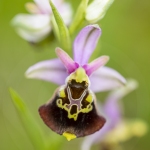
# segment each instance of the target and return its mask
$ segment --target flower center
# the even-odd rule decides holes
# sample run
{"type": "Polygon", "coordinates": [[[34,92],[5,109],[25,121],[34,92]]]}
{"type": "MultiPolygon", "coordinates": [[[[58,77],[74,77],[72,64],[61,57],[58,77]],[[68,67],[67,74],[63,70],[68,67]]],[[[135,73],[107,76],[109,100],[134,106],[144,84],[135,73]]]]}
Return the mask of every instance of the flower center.
{"type": "Polygon", "coordinates": [[[89,80],[87,75],[86,74],[84,69],[83,68],[79,68],[67,78],[68,80],[67,84],[59,89],[59,97],[56,102],[56,103],[58,107],[63,109],[67,111],[68,113],[68,117],[69,119],[73,118],[75,122],[77,120],[79,112],[80,113],[87,113],[92,110],[93,95],[88,88],[89,84],[89,80]]]}

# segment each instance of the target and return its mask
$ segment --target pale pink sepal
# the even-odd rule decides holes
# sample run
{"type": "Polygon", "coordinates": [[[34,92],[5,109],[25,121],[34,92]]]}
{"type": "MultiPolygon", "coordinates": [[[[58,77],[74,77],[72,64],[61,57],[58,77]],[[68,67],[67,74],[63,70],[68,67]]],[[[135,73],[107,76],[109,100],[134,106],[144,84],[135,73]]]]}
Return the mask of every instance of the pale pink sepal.
{"type": "Polygon", "coordinates": [[[51,59],[53,60],[48,60],[40,62],[32,66],[27,70],[25,74],[27,78],[32,78],[39,79],[52,82],[59,85],[63,85],[65,82],[65,80],[68,75],[65,68],[62,63],[59,59],[51,59]]]}
{"type": "Polygon", "coordinates": [[[72,58],[63,50],[62,49],[57,47],[56,50],[55,50],[58,57],[62,62],[63,64],[66,68],[69,74],[75,71],[79,66],[76,62],[74,62],[72,58]]]}
{"type": "Polygon", "coordinates": [[[104,127],[99,131],[85,138],[82,144],[82,146],[81,150],[90,150],[92,145],[95,143],[103,141],[107,133],[111,131],[114,126],[117,126],[119,121],[122,121],[123,118],[119,118],[121,117],[120,106],[118,101],[119,101],[125,96],[129,93],[136,89],[138,85],[137,81],[133,79],[128,79],[126,85],[118,89],[112,91],[109,95],[104,105],[101,109],[103,109],[103,114],[106,118],[107,121],[104,127]]]}
{"type": "Polygon", "coordinates": [[[128,79],[125,85],[126,86],[123,86],[118,89],[114,90],[111,92],[106,100],[105,105],[104,103],[104,108],[103,108],[105,112],[112,122],[112,124],[118,122],[120,119],[121,111],[120,106],[118,102],[120,100],[128,94],[134,90],[138,87],[138,84],[136,80],[132,79],[128,79]]]}
{"type": "Polygon", "coordinates": [[[102,56],[96,59],[90,63],[86,65],[85,65],[82,67],[86,70],[86,74],[89,76],[98,69],[103,66],[108,62],[109,58],[109,56],[102,56]]]}
{"type": "Polygon", "coordinates": [[[111,90],[115,88],[119,87],[125,84],[126,82],[125,78],[123,76],[113,69],[104,66],[104,67],[99,68],[98,70],[93,73],[90,77],[91,85],[91,87],[90,87],[93,92],[97,92],[111,90]]]}
{"type": "Polygon", "coordinates": [[[82,66],[88,63],[88,61],[91,55],[95,49],[95,48],[97,44],[97,42],[101,34],[101,30],[98,25],[89,25],[85,27],[84,27],[77,36],[74,42],[73,48],[74,50],[74,60],[82,66]]]}

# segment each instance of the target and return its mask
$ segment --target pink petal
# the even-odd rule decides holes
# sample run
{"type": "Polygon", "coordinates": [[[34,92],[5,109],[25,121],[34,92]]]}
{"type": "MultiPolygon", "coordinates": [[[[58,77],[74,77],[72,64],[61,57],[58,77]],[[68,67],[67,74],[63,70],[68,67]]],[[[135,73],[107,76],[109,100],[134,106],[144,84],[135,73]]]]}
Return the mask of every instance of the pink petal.
{"type": "Polygon", "coordinates": [[[87,75],[89,76],[95,71],[106,64],[108,62],[109,58],[109,56],[102,56],[96,59],[90,63],[86,65],[83,66],[83,67],[86,71],[87,75]]]}
{"type": "Polygon", "coordinates": [[[76,62],[74,62],[70,56],[64,51],[60,48],[56,48],[56,50],[55,50],[58,57],[62,62],[63,64],[66,68],[69,74],[75,71],[79,66],[76,62]]]}
{"type": "Polygon", "coordinates": [[[48,60],[40,62],[30,67],[26,72],[26,74],[25,72],[27,78],[32,78],[39,79],[55,83],[55,84],[62,85],[65,83],[65,80],[68,75],[65,68],[59,59],[51,59],[53,60],[48,60]]]}
{"type": "Polygon", "coordinates": [[[125,84],[126,82],[125,78],[123,76],[113,69],[108,67],[101,67],[90,76],[91,85],[91,89],[93,92],[97,92],[111,90],[115,88],[119,87],[125,84]]]}
{"type": "Polygon", "coordinates": [[[74,42],[74,60],[78,63],[83,66],[83,65],[87,64],[89,59],[95,48],[97,44],[97,42],[101,34],[101,30],[98,25],[91,25],[87,26],[81,30],[79,34],[77,36],[74,42]]]}

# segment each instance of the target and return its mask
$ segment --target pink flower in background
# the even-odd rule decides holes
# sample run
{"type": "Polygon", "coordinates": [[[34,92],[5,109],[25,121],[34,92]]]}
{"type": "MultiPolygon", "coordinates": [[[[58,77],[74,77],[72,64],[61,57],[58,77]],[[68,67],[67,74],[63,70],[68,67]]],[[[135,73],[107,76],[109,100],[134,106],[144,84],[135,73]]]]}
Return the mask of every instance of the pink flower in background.
{"type": "MultiPolygon", "coordinates": [[[[32,14],[19,14],[14,17],[12,21],[12,23],[16,29],[17,33],[24,39],[30,42],[38,42],[42,40],[49,35],[52,30],[52,26],[51,22],[53,18],[54,20],[51,8],[49,2],[49,0],[34,0],[34,3],[30,2],[26,4],[26,9],[32,14]]],[[[66,25],[69,25],[71,21],[72,14],[72,10],[70,4],[61,0],[54,0],[53,2],[60,13],[66,25]]]]}
{"type": "Polygon", "coordinates": [[[131,80],[127,80],[127,82],[125,86],[121,87],[110,92],[110,93],[106,99],[105,103],[101,106],[99,106],[99,109],[101,113],[106,119],[107,121],[104,127],[99,131],[85,138],[82,144],[82,150],[90,150],[93,144],[98,144],[98,142],[101,148],[101,149],[105,149],[112,150],[119,148],[119,143],[123,142],[129,139],[134,136],[140,137],[144,135],[147,131],[147,126],[145,122],[139,119],[125,119],[122,114],[121,100],[122,98],[137,88],[138,84],[136,80],[130,79],[131,80]]]}
{"type": "Polygon", "coordinates": [[[40,79],[52,82],[61,85],[56,91],[53,96],[48,103],[40,107],[39,112],[44,122],[54,131],[65,136],[69,140],[73,139],[73,138],[85,136],[93,133],[101,129],[105,123],[105,119],[98,114],[96,107],[96,100],[95,96],[93,92],[96,92],[110,90],[121,86],[125,84],[126,80],[116,71],[110,68],[104,66],[110,58],[107,56],[102,56],[96,59],[89,63],[88,61],[94,50],[96,46],[98,40],[101,34],[101,30],[98,25],[89,25],[82,29],[75,39],[73,47],[74,59],[71,58],[66,52],[59,48],[56,48],[56,53],[59,59],[54,59],[40,62],[32,66],[27,70],[26,75],[29,78],[33,78],[40,79]]]}

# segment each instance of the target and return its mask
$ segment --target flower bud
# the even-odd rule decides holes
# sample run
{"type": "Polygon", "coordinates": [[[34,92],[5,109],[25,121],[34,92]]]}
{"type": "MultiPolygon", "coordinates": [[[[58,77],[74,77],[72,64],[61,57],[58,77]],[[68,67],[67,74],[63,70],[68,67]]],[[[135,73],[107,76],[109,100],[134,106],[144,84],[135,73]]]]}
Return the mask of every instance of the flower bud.
{"type": "Polygon", "coordinates": [[[87,7],[86,14],[86,20],[90,22],[90,23],[94,23],[98,21],[103,18],[106,12],[109,7],[113,2],[115,0],[95,0],[87,7]]]}

